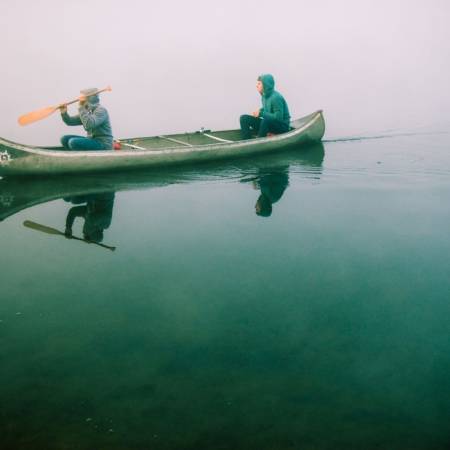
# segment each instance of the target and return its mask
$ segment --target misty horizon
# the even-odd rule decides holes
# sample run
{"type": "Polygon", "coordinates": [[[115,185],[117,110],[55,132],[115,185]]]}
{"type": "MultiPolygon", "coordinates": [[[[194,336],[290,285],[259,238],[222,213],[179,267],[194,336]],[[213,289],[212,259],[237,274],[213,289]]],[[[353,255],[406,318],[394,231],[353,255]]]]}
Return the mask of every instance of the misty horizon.
{"type": "Polygon", "coordinates": [[[258,108],[260,100],[255,88],[256,77],[261,73],[273,73],[277,88],[287,99],[293,119],[323,108],[327,125],[326,139],[361,133],[376,133],[388,130],[421,130],[430,127],[446,131],[450,107],[447,75],[450,67],[447,55],[449,4],[438,0],[426,4],[418,1],[377,2],[348,0],[341,6],[327,0],[317,5],[285,0],[276,4],[263,0],[244,3],[233,1],[227,3],[199,1],[170,4],[132,0],[125,7],[102,0],[72,4],[46,0],[26,5],[4,1],[0,25],[2,44],[0,54],[7,66],[1,73],[2,99],[0,136],[20,142],[36,144],[55,144],[67,130],[57,113],[45,120],[23,128],[17,124],[18,115],[72,99],[84,88],[111,85],[114,91],[102,95],[102,103],[109,109],[115,138],[192,131],[204,127],[214,129],[237,128],[239,115],[258,108]]]}

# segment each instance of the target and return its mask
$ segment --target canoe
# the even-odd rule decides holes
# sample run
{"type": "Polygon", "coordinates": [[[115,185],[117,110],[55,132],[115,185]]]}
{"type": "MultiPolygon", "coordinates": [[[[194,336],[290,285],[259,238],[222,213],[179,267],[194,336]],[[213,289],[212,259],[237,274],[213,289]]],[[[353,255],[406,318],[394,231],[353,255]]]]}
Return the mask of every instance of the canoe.
{"type": "Polygon", "coordinates": [[[303,178],[316,182],[321,178],[325,153],[323,144],[319,142],[300,149],[294,147],[281,153],[272,153],[256,158],[251,157],[234,160],[213,161],[205,163],[198,167],[186,165],[174,168],[168,167],[156,168],[150,171],[145,171],[101,173],[44,177],[6,177],[0,180],[0,223],[9,217],[34,206],[56,200],[107,193],[112,192],[117,193],[136,190],[150,189],[209,180],[226,180],[242,182],[253,181],[262,173],[277,172],[280,167],[295,173],[303,178]]]}
{"type": "Polygon", "coordinates": [[[78,174],[96,172],[109,172],[181,164],[195,164],[207,161],[255,155],[284,150],[293,146],[298,147],[320,141],[324,135],[325,125],[322,110],[291,122],[291,131],[270,137],[241,140],[239,130],[212,131],[203,129],[197,132],[126,139],[121,140],[121,150],[102,151],[68,151],[58,147],[40,147],[19,144],[0,138],[0,176],[78,174]]]}

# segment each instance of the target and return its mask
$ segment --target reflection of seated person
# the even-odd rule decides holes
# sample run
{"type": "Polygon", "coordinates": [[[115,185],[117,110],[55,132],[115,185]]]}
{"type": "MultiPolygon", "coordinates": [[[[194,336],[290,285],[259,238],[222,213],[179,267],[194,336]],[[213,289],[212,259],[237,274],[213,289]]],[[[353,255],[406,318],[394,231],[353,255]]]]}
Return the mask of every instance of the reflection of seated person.
{"type": "Polygon", "coordinates": [[[97,243],[103,241],[103,233],[105,229],[109,228],[112,218],[112,213],[114,202],[114,192],[109,193],[97,194],[68,198],[70,199],[64,199],[74,204],[85,203],[87,204],[72,207],[69,211],[66,220],[65,236],[70,238],[72,235],[72,228],[76,217],[83,217],[85,220],[83,228],[83,237],[88,241],[97,243]]]}
{"type": "Polygon", "coordinates": [[[256,203],[255,208],[256,214],[263,217],[269,217],[272,213],[272,205],[278,201],[282,196],[289,183],[288,170],[287,168],[281,168],[267,172],[262,172],[254,183],[255,187],[260,189],[261,193],[256,203]]]}

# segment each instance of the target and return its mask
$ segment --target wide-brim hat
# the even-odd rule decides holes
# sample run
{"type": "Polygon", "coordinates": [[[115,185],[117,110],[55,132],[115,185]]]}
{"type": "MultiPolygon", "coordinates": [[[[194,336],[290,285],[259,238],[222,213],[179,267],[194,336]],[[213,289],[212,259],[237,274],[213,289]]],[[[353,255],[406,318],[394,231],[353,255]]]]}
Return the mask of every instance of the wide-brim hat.
{"type": "Polygon", "coordinates": [[[80,93],[86,96],[94,95],[98,93],[98,89],[96,88],[87,88],[89,89],[84,89],[80,91],[80,93]]]}

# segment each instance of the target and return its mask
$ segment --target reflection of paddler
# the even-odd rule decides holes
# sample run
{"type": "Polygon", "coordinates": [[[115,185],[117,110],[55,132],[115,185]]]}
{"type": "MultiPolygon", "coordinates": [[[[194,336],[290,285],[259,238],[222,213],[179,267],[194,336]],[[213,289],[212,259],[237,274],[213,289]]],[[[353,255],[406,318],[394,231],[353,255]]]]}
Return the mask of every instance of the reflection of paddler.
{"type": "Polygon", "coordinates": [[[278,201],[279,201],[283,194],[289,183],[288,167],[282,167],[284,168],[279,168],[268,171],[262,171],[254,182],[255,187],[260,189],[261,193],[256,203],[255,208],[256,214],[260,216],[267,217],[271,215],[272,211],[272,205],[278,201]]]}
{"type": "Polygon", "coordinates": [[[65,233],[66,237],[71,237],[73,224],[76,217],[83,217],[85,221],[83,228],[83,235],[85,239],[94,242],[101,242],[103,239],[103,232],[110,226],[112,218],[112,213],[114,202],[114,192],[109,193],[96,194],[85,196],[75,197],[65,200],[77,204],[86,202],[86,204],[72,207],[69,211],[66,220],[66,226],[65,233]]]}

